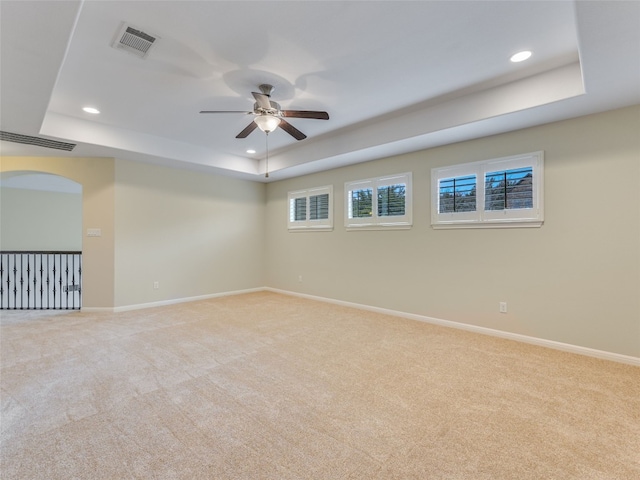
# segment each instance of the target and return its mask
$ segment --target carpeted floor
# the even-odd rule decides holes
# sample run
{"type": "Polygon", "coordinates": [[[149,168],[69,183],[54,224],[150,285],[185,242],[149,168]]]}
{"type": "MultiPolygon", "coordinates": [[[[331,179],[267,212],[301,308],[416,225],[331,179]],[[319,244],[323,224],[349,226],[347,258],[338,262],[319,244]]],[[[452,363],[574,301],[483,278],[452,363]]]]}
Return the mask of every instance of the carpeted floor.
{"type": "Polygon", "coordinates": [[[640,479],[640,368],[397,318],[266,292],[116,314],[3,312],[1,332],[1,479],[602,479],[640,479]]]}

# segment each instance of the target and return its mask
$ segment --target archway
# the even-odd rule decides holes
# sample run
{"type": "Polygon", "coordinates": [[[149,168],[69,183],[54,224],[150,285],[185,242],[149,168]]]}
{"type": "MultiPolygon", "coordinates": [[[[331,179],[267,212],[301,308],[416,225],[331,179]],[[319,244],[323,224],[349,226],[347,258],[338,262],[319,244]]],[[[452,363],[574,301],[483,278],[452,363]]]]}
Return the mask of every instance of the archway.
{"type": "Polygon", "coordinates": [[[82,185],[65,177],[44,172],[24,171],[14,171],[0,173],[0,251],[0,309],[79,309],[82,304],[82,185]]]}

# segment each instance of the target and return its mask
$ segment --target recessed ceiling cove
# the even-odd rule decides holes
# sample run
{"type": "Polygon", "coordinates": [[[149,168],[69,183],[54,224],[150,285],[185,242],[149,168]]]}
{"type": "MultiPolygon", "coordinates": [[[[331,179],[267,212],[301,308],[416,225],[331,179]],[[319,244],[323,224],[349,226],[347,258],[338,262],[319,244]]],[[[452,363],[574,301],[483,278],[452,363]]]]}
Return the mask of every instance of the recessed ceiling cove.
{"type": "MultiPolygon", "coordinates": [[[[2,2],[3,129],[54,138],[79,145],[72,153],[85,156],[91,152],[187,168],[196,167],[262,181],[265,146],[260,131],[237,139],[251,117],[240,115],[199,115],[200,110],[249,111],[261,84],[273,85],[279,111],[330,112],[330,119],[295,118],[295,127],[307,137],[298,139],[280,127],[269,134],[269,161],[272,180],[551,122],[639,102],[638,71],[627,58],[639,58],[639,2],[515,2],[493,1],[471,2],[294,2],[250,1],[242,2],[140,1],[81,2],[70,0],[63,4],[77,8],[30,7],[30,2],[2,2]],[[38,66],[39,76],[29,76],[47,98],[31,110],[25,108],[27,82],[19,69],[27,59],[18,52],[31,48],[15,41],[22,31],[39,31],[35,15],[63,17],[55,23],[72,30],[55,34],[65,42],[51,47],[66,49],[63,55],[51,56],[38,66]],[[29,110],[38,131],[14,127],[29,110]],[[523,49],[534,53],[526,62],[512,63],[509,57],[523,49]],[[84,105],[96,106],[102,114],[93,116],[81,111],[84,105]],[[8,85],[15,85],[12,96],[5,93],[8,85]]],[[[46,33],[33,40],[33,49],[45,42],[46,33]]]]}

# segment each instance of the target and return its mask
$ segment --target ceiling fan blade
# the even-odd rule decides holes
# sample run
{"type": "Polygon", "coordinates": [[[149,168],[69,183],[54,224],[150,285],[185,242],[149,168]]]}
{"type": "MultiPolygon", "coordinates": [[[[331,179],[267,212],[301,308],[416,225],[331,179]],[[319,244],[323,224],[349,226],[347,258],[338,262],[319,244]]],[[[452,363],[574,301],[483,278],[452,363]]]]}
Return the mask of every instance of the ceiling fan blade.
{"type": "Polygon", "coordinates": [[[252,93],[259,107],[265,109],[271,109],[272,107],[269,98],[269,96],[261,93],[253,92],[252,93]]]}
{"type": "Polygon", "coordinates": [[[281,112],[282,116],[286,117],[297,118],[307,118],[314,119],[329,120],[329,113],[322,111],[311,111],[289,110],[282,110],[281,112]]]}
{"type": "Polygon", "coordinates": [[[302,140],[306,138],[306,135],[294,127],[283,119],[280,120],[279,127],[281,128],[298,140],[302,140]]]}
{"type": "Polygon", "coordinates": [[[258,127],[256,123],[252,121],[251,123],[236,136],[236,138],[245,138],[258,127]]]}
{"type": "Polygon", "coordinates": [[[203,114],[207,114],[230,113],[236,113],[247,114],[251,114],[254,112],[240,111],[201,111],[199,113],[203,114]]]}

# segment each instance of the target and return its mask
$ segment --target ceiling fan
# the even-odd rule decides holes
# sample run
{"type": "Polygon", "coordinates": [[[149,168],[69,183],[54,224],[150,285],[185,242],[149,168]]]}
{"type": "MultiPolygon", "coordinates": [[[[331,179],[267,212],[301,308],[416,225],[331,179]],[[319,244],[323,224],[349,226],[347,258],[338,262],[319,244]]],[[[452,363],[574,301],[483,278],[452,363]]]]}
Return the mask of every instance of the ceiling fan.
{"type": "Polygon", "coordinates": [[[235,137],[238,138],[245,138],[258,127],[267,134],[279,127],[292,136],[297,140],[303,140],[307,136],[284,119],[285,118],[302,118],[328,120],[329,116],[327,112],[319,111],[287,110],[282,110],[279,104],[269,99],[275,87],[268,84],[262,84],[259,87],[261,93],[251,92],[256,101],[254,104],[253,111],[199,111],[204,114],[215,113],[236,113],[253,114],[255,116],[252,122],[235,137]]]}

